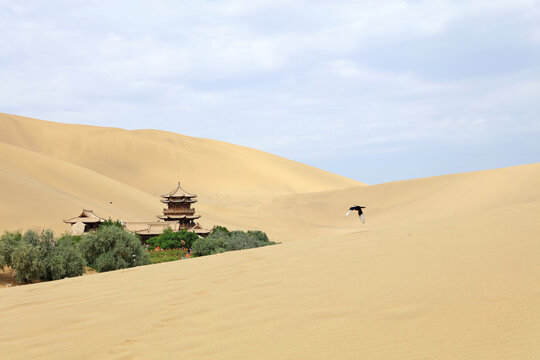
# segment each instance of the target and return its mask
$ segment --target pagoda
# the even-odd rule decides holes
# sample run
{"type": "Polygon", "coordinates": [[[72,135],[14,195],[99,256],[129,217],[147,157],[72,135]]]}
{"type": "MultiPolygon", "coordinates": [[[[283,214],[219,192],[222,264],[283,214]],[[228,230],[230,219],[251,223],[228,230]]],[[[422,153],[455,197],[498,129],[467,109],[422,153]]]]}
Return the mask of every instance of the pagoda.
{"type": "Polygon", "coordinates": [[[161,196],[161,202],[167,204],[167,208],[163,209],[163,214],[156,217],[167,222],[175,222],[179,223],[178,230],[190,230],[198,225],[193,221],[201,217],[195,214],[195,209],[191,208],[191,204],[197,202],[196,195],[188,193],[181,186],[179,181],[176,188],[170,192],[161,196]]]}

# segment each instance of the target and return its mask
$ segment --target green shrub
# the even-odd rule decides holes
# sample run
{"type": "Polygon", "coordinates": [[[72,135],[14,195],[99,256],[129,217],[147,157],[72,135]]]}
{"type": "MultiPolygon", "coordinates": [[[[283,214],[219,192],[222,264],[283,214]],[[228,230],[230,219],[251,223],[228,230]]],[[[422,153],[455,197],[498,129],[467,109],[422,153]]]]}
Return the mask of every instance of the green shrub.
{"type": "Polygon", "coordinates": [[[12,254],[12,267],[15,271],[15,278],[18,283],[30,283],[33,281],[41,278],[44,272],[44,264],[39,247],[32,245],[32,243],[28,241],[22,241],[14,250],[12,254]]]}
{"type": "Polygon", "coordinates": [[[256,230],[257,231],[250,230],[246,233],[250,236],[256,239],[261,244],[266,244],[270,245],[271,244],[275,244],[275,242],[270,241],[266,233],[256,230]]]}
{"type": "Polygon", "coordinates": [[[102,227],[111,226],[115,226],[119,228],[123,229],[123,225],[121,221],[119,220],[112,220],[109,216],[109,219],[105,220],[101,225],[102,227]]]}
{"type": "MultiPolygon", "coordinates": [[[[37,244],[33,243],[39,250],[43,259],[47,258],[54,249],[56,244],[53,231],[49,229],[42,231],[37,237],[37,244]]],[[[23,241],[25,241],[25,237],[27,233],[32,233],[33,240],[34,242],[34,236],[35,232],[27,231],[23,236],[23,241]]]]}
{"type": "Polygon", "coordinates": [[[61,237],[56,240],[56,244],[58,245],[62,244],[67,243],[74,245],[76,245],[79,243],[83,236],[81,235],[77,235],[63,234],[61,237]]]}
{"type": "Polygon", "coordinates": [[[49,253],[45,260],[45,269],[44,280],[54,280],[82,275],[84,271],[85,262],[78,248],[74,243],[59,239],[56,244],[56,245],[49,253]]]}
{"type": "Polygon", "coordinates": [[[228,246],[228,250],[239,250],[252,248],[261,246],[256,238],[249,236],[248,234],[241,231],[233,231],[226,239],[228,246]]]}
{"type": "Polygon", "coordinates": [[[141,245],[138,237],[116,226],[101,226],[97,231],[85,234],[79,243],[79,248],[88,265],[96,269],[101,272],[143,265],[149,264],[150,260],[146,250],[141,245]]]}
{"type": "Polygon", "coordinates": [[[122,269],[134,266],[130,263],[129,259],[127,259],[120,254],[116,251],[109,251],[104,253],[103,253],[97,257],[94,266],[99,272],[104,272],[111,271],[119,269],[122,269]]]}
{"type": "Polygon", "coordinates": [[[176,232],[169,228],[166,228],[160,236],[152,237],[145,242],[153,249],[157,247],[165,249],[191,248],[194,242],[199,238],[197,234],[183,230],[176,232]]]}
{"type": "Polygon", "coordinates": [[[72,242],[64,241],[57,243],[54,238],[54,233],[50,230],[43,230],[39,235],[34,231],[30,230],[21,235],[20,233],[10,234],[5,234],[0,242],[3,244],[2,249],[11,248],[11,255],[6,257],[4,253],[3,258],[9,260],[4,262],[15,271],[15,280],[20,283],[24,282],[29,283],[39,279],[44,280],[54,280],[66,277],[78,276],[83,274],[84,261],[76,246],[72,242]]]}
{"type": "Polygon", "coordinates": [[[246,232],[238,231],[233,231],[227,239],[228,244],[230,250],[239,250],[253,248],[275,244],[276,243],[269,240],[266,234],[260,231],[250,231],[246,232]]]}
{"type": "Polygon", "coordinates": [[[230,233],[230,232],[226,227],[222,226],[216,226],[213,230],[210,235],[212,235],[216,237],[225,237],[231,234],[230,233]]]}
{"type": "Polygon", "coordinates": [[[22,238],[22,234],[19,232],[10,233],[12,232],[5,232],[0,238],[0,268],[3,268],[4,266],[13,267],[12,260],[12,255],[14,250],[20,242],[22,238]]]}
{"type": "Polygon", "coordinates": [[[39,236],[36,231],[31,230],[27,230],[22,236],[22,242],[24,242],[30,244],[34,246],[38,246],[40,241],[39,240],[39,236]]]}
{"type": "Polygon", "coordinates": [[[54,234],[51,230],[44,230],[39,234],[32,230],[27,230],[22,236],[20,241],[16,244],[12,250],[11,266],[15,273],[15,280],[20,283],[24,282],[29,283],[35,280],[42,279],[47,279],[46,270],[46,265],[49,256],[55,247],[54,234]]]}
{"type": "Polygon", "coordinates": [[[195,241],[192,247],[192,254],[194,257],[199,256],[203,256],[215,254],[224,252],[229,250],[228,249],[227,243],[224,238],[218,237],[209,237],[205,238],[200,238],[195,241]]]}
{"type": "Polygon", "coordinates": [[[198,239],[193,246],[193,256],[203,256],[213,254],[220,252],[246,249],[270,245],[275,244],[275,242],[270,241],[265,233],[260,231],[250,231],[246,232],[240,231],[229,231],[228,228],[217,226],[207,238],[198,239]]]}

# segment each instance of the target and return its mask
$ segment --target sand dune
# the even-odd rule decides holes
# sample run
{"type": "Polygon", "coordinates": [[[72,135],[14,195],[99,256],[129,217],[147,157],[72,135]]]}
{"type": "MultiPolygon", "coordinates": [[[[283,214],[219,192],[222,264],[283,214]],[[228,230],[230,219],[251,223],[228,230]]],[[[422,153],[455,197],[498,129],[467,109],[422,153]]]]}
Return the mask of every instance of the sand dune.
{"type": "Polygon", "coordinates": [[[5,359],[446,359],[539,359],[540,351],[540,164],[420,179],[368,186],[264,153],[219,142],[154,131],[133,131],[52,123],[1,114],[0,154],[1,228],[48,225],[87,206],[106,216],[141,218],[158,214],[162,207],[155,195],[170,187],[171,178],[187,178],[185,187],[201,195],[197,206],[206,224],[223,224],[233,228],[264,230],[281,245],[7,289],[0,289],[0,358],[5,359]],[[357,203],[366,205],[366,224],[362,225],[356,216],[343,217],[348,206],[357,203]],[[193,160],[179,162],[189,154],[193,160]]]}
{"type": "Polygon", "coordinates": [[[539,202],[534,202],[467,217],[457,226],[452,218],[425,224],[393,227],[376,231],[354,232],[330,239],[310,238],[276,246],[209,257],[15,288],[1,291],[2,327],[9,330],[0,340],[0,347],[8,359],[46,358],[126,359],[171,358],[224,359],[296,359],[301,358],[324,359],[536,359],[540,353],[540,281],[539,202]]]}
{"type": "Polygon", "coordinates": [[[271,195],[315,191],[321,191],[360,185],[358,182],[308,166],[256,150],[213,140],[195,138],[162,131],[150,130],[141,130],[129,131],[121,129],[61,124],[0,113],[1,130],[0,142],[29,150],[75,164],[154,195],[162,194],[174,185],[178,178],[182,180],[184,187],[196,193],[210,197],[214,195],[235,196],[256,195],[271,195]]]}
{"type": "Polygon", "coordinates": [[[346,233],[359,230],[366,231],[405,224],[413,224],[447,217],[455,220],[456,224],[471,215],[501,209],[517,204],[540,201],[540,164],[532,164],[523,166],[402,181],[369,186],[361,186],[331,191],[258,198],[256,202],[248,200],[237,202],[226,211],[224,206],[214,206],[206,211],[214,222],[230,224],[236,221],[241,228],[264,228],[280,241],[293,241],[309,236],[322,236],[346,233]],[[345,218],[345,211],[353,204],[361,204],[366,206],[366,224],[362,225],[355,212],[345,218]]]}
{"type": "Polygon", "coordinates": [[[40,154],[8,145],[0,144],[0,155],[1,159],[0,180],[2,191],[2,204],[0,211],[2,230],[9,230],[50,227],[59,232],[69,230],[69,227],[61,221],[77,214],[84,208],[91,208],[104,217],[125,218],[127,212],[129,219],[142,220],[155,216],[158,203],[155,197],[87,169],[40,154]]]}

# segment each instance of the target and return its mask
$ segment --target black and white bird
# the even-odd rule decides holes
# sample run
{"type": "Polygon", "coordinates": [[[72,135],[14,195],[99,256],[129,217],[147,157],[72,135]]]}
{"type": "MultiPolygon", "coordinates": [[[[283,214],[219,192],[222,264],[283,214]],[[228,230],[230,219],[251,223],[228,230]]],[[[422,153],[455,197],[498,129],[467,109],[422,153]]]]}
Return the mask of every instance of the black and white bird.
{"type": "Polygon", "coordinates": [[[348,211],[345,216],[347,216],[353,211],[358,211],[358,214],[362,223],[365,223],[365,217],[363,213],[362,209],[366,208],[366,207],[355,205],[356,206],[352,206],[348,211]]]}

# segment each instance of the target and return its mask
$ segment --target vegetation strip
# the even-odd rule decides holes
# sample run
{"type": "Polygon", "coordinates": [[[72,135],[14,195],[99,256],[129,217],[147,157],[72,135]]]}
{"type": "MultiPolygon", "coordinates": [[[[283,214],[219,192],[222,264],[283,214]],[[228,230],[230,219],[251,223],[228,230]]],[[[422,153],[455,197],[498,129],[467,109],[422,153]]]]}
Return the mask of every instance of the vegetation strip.
{"type": "Polygon", "coordinates": [[[149,239],[143,246],[137,236],[123,229],[120,222],[107,221],[96,230],[81,236],[64,235],[56,240],[51,230],[44,230],[40,233],[30,230],[24,232],[5,232],[0,238],[0,268],[8,267],[15,272],[15,280],[19,283],[31,283],[37,281],[47,281],[83,275],[86,267],[102,272],[156,263],[179,260],[193,257],[210,255],[229,251],[246,249],[276,244],[270,241],[265,233],[260,231],[230,231],[224,227],[217,226],[208,237],[203,238],[192,232],[184,231],[175,232],[168,229],[158,236],[149,239]]]}

